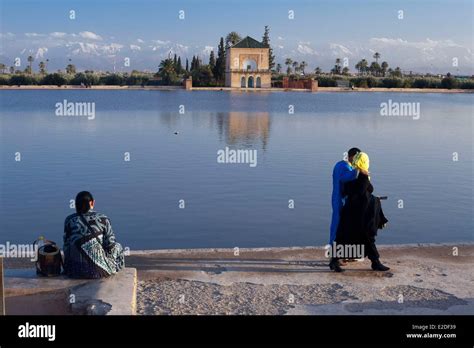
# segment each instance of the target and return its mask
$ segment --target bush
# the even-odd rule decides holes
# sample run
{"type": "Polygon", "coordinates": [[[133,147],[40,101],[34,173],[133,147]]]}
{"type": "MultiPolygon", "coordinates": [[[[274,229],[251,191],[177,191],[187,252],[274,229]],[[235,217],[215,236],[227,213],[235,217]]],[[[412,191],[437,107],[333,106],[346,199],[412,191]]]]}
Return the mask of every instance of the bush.
{"type": "Polygon", "coordinates": [[[33,76],[21,74],[17,74],[10,77],[9,85],[15,85],[19,86],[24,85],[34,85],[38,83],[38,82],[33,76]]]}
{"type": "Polygon", "coordinates": [[[368,88],[371,88],[378,87],[378,82],[376,78],[372,77],[367,77],[367,84],[368,88]]]}
{"type": "Polygon", "coordinates": [[[384,78],[381,82],[381,87],[390,88],[402,88],[404,84],[404,82],[402,79],[398,78],[384,78]]]}
{"type": "Polygon", "coordinates": [[[354,78],[350,80],[351,84],[356,87],[361,88],[370,88],[377,87],[378,85],[377,79],[376,79],[372,77],[361,77],[357,78],[354,78]]]}
{"type": "Polygon", "coordinates": [[[9,77],[4,75],[5,76],[0,76],[0,85],[9,85],[10,78],[9,77]]]}
{"type": "Polygon", "coordinates": [[[429,80],[422,78],[417,78],[411,82],[411,87],[416,88],[429,88],[430,83],[429,80]]]}
{"type": "Polygon", "coordinates": [[[139,85],[143,86],[147,84],[149,80],[149,77],[145,75],[133,74],[129,76],[126,79],[125,83],[128,85],[139,85]]]}
{"type": "Polygon", "coordinates": [[[443,78],[441,82],[441,87],[443,88],[450,89],[457,88],[458,84],[458,81],[454,78],[450,76],[443,78]]]}
{"type": "Polygon", "coordinates": [[[79,85],[83,84],[87,86],[97,85],[99,83],[99,79],[96,75],[89,73],[78,73],[71,79],[70,84],[73,85],[79,85]]]}
{"type": "MultiPolygon", "coordinates": [[[[211,86],[211,82],[214,80],[212,71],[208,65],[203,65],[192,71],[193,86],[200,87],[204,87],[211,86]]],[[[180,84],[183,82],[179,81],[174,81],[175,84],[180,84]]],[[[256,83],[255,80],[254,83],[256,83]]],[[[215,87],[215,82],[214,85],[215,87]]]]}
{"type": "Polygon", "coordinates": [[[99,79],[99,83],[103,85],[118,85],[122,86],[124,83],[124,79],[121,75],[117,74],[113,74],[111,75],[101,76],[99,79]]]}
{"type": "Polygon", "coordinates": [[[41,81],[41,84],[44,85],[55,85],[59,87],[68,83],[67,79],[61,74],[59,73],[54,73],[46,75],[41,81]]]}
{"type": "Polygon", "coordinates": [[[458,87],[462,89],[474,89],[474,80],[464,80],[459,82],[459,86],[458,87]]]}
{"type": "Polygon", "coordinates": [[[360,88],[367,88],[367,82],[366,78],[359,78],[361,77],[357,78],[350,79],[351,84],[355,87],[360,88]]]}

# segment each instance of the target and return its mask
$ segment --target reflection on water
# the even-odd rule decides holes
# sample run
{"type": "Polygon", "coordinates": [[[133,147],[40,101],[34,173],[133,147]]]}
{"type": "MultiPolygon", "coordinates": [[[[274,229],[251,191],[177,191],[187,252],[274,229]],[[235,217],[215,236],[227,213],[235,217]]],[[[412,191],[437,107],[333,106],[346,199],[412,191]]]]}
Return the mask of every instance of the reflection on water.
{"type": "Polygon", "coordinates": [[[472,213],[472,95],[364,93],[261,93],[121,91],[1,91],[0,218],[3,224],[1,239],[30,243],[40,233],[60,242],[65,215],[72,213],[68,202],[80,190],[89,190],[96,195],[97,209],[108,215],[120,240],[130,248],[243,247],[304,245],[325,244],[329,232],[332,167],[349,147],[358,146],[370,154],[372,179],[377,194],[390,196],[383,207],[390,221],[389,228],[380,233],[379,243],[404,243],[472,241],[473,222],[472,213]],[[93,101],[97,104],[95,121],[54,116],[54,104],[65,98],[71,101],[93,101]],[[389,99],[421,103],[421,116],[419,120],[380,117],[379,105],[389,99]],[[218,164],[215,153],[226,146],[237,149],[251,148],[258,150],[258,165],[254,168],[241,164],[218,164]],[[22,162],[13,161],[15,152],[22,152],[22,162]],[[460,161],[452,162],[452,152],[459,152],[460,161]],[[186,209],[177,208],[180,199],[186,200],[186,209]],[[288,115],[289,104],[295,105],[295,115],[288,115]],[[289,199],[295,200],[295,209],[288,209],[289,199]],[[132,157],[128,163],[123,160],[125,151],[132,157]],[[179,114],[179,105],[185,105],[186,113],[179,114]],[[398,207],[399,199],[404,201],[404,209],[398,207]]]}
{"type": "Polygon", "coordinates": [[[265,150],[268,141],[270,129],[270,116],[268,112],[258,112],[254,113],[242,112],[230,112],[226,113],[217,113],[218,124],[224,126],[219,128],[219,132],[223,131],[226,136],[226,140],[229,145],[239,146],[240,145],[246,146],[261,145],[262,149],[265,150]]]}

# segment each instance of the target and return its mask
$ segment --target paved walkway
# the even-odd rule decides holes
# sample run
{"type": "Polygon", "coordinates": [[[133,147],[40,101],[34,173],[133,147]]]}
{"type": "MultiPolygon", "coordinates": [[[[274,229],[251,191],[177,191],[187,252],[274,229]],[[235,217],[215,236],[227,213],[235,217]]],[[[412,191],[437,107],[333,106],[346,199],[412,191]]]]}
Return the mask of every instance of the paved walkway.
{"type": "Polygon", "coordinates": [[[338,274],[329,271],[322,248],[285,248],[241,249],[236,257],[233,249],[171,250],[139,253],[127,258],[127,266],[137,267],[139,276],[137,306],[138,314],[359,314],[474,314],[474,244],[467,245],[421,246],[388,246],[380,248],[383,263],[392,268],[389,272],[372,272],[369,261],[348,263],[345,267],[346,272],[338,274]],[[458,247],[458,256],[453,255],[454,247],[458,247]]]}

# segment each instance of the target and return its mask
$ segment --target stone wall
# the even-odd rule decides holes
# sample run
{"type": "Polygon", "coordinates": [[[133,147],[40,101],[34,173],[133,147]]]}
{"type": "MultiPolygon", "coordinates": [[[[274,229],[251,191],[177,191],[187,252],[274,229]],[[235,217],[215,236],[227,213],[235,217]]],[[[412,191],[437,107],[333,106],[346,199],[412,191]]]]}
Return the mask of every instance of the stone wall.
{"type": "Polygon", "coordinates": [[[303,79],[295,80],[285,76],[283,79],[282,84],[282,88],[287,89],[307,89],[313,91],[317,91],[318,87],[318,83],[317,81],[310,78],[306,79],[303,79]]]}

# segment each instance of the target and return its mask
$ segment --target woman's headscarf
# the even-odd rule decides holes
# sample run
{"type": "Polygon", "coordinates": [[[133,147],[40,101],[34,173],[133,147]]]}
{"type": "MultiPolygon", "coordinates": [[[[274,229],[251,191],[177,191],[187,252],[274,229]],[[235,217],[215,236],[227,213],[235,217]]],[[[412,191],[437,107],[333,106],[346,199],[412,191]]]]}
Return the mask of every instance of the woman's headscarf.
{"type": "Polygon", "coordinates": [[[367,154],[363,152],[358,152],[353,158],[352,162],[352,166],[356,168],[356,169],[360,169],[364,170],[368,172],[369,168],[369,158],[367,154]]]}

